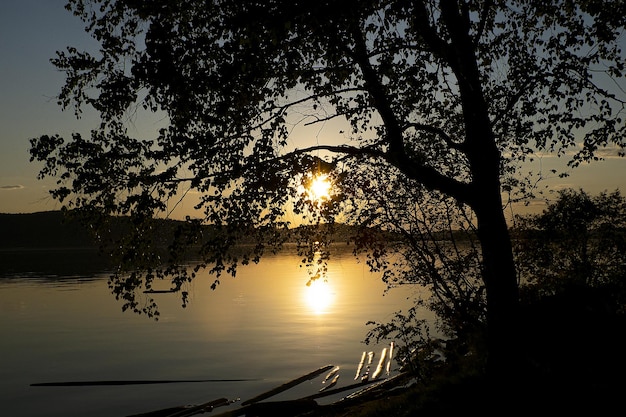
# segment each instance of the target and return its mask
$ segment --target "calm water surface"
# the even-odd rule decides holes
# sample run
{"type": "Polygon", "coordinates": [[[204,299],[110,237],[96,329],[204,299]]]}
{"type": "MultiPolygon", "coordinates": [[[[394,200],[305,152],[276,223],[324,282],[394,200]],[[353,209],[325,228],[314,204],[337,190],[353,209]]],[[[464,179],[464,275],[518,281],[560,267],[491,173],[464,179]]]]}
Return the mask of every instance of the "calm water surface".
{"type": "MultiPolygon", "coordinates": [[[[380,352],[384,346],[366,346],[362,342],[368,329],[367,320],[382,321],[390,319],[394,311],[408,307],[407,297],[419,289],[407,286],[385,293],[379,274],[371,273],[346,250],[336,253],[329,266],[328,281],[307,287],[308,272],[299,266],[299,258],[291,251],[264,258],[260,264],[241,268],[236,278],[225,277],[216,292],[209,289],[212,278],[197,278],[189,288],[191,302],[185,310],[176,294],[154,294],[162,312],[159,322],[121,310],[121,305],[110,293],[102,265],[84,252],[5,252],[0,254],[0,330],[2,337],[0,348],[0,395],[2,414],[13,417],[60,416],[125,416],[183,404],[198,404],[222,397],[245,400],[327,364],[340,365],[339,386],[351,384],[363,350],[380,352]],[[32,383],[64,381],[182,379],[240,379],[254,379],[246,382],[216,382],[84,387],[31,387],[32,383]]],[[[315,393],[321,388],[323,375],[271,399],[295,398],[315,393]]]]}

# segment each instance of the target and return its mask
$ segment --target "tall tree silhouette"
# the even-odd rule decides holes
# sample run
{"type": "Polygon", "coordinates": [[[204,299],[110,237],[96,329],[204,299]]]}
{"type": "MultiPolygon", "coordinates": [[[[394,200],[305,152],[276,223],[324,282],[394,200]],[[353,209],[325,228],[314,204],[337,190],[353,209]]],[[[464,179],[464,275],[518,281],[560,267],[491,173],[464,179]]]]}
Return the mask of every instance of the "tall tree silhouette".
{"type": "MultiPolygon", "coordinates": [[[[268,243],[280,243],[287,208],[316,222],[331,220],[341,212],[359,213],[350,220],[372,225],[381,209],[363,190],[375,185],[392,196],[401,188],[449,197],[471,211],[480,247],[481,276],[486,292],[490,370],[498,377],[508,376],[517,355],[518,290],[511,241],[503,212],[503,192],[523,191],[524,179],[518,175],[519,164],[538,150],[569,156],[571,166],[596,158],[597,149],[610,145],[624,151],[623,91],[611,92],[611,82],[623,83],[624,55],[618,44],[626,22],[623,2],[591,0],[539,2],[522,0],[306,1],[281,0],[165,1],[69,0],[68,8],[81,19],[102,48],[95,54],[69,47],[52,61],[67,77],[59,98],[60,105],[78,112],[91,105],[102,117],[88,138],[76,133],[68,140],[49,134],[32,140],[31,159],[44,162],[40,175],[60,178],[52,195],[70,207],[94,213],[132,216],[139,231],[152,217],[167,211],[167,200],[180,197],[181,191],[198,193],[199,221],[190,220],[171,252],[202,241],[205,264],[216,272],[231,271],[236,264],[257,260],[268,243]],[[328,123],[343,119],[347,127],[335,142],[300,145],[291,133],[294,125],[328,123]],[[162,114],[168,125],[154,138],[131,137],[125,122],[141,109],[162,114]],[[299,188],[317,169],[329,174],[340,192],[322,203],[308,199],[299,188]],[[230,245],[245,235],[260,243],[248,254],[229,252],[230,245]],[[216,226],[209,237],[192,232],[202,222],[216,226]]],[[[122,243],[126,259],[144,263],[146,274],[117,275],[111,286],[134,310],[152,311],[138,304],[133,292],[157,277],[171,276],[177,290],[195,275],[173,266],[157,271],[150,266],[153,259],[138,249],[147,235],[140,231],[122,243]]]]}

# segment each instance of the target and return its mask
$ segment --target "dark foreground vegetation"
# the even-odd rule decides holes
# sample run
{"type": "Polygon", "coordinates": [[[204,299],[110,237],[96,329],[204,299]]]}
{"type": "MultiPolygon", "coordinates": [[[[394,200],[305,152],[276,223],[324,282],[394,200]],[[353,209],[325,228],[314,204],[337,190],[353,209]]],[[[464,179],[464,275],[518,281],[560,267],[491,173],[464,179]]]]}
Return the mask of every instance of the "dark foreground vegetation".
{"type": "Polygon", "coordinates": [[[626,202],[619,192],[591,196],[582,191],[565,190],[541,215],[518,218],[513,233],[516,245],[516,262],[520,283],[520,311],[518,372],[516,378],[507,382],[487,379],[480,356],[482,338],[466,335],[461,343],[448,342],[447,362],[429,370],[427,361],[420,363],[422,381],[411,388],[383,393],[374,401],[360,404],[349,410],[337,410],[325,415],[375,416],[446,415],[460,413],[493,411],[504,414],[519,413],[571,412],[601,415],[620,408],[626,381],[626,343],[623,336],[626,328],[626,202]]]}
{"type": "Polygon", "coordinates": [[[581,290],[561,294],[524,306],[524,350],[527,356],[522,365],[527,368],[515,385],[491,386],[472,357],[461,357],[456,361],[440,366],[427,383],[418,383],[410,387],[378,393],[376,397],[354,404],[321,408],[315,416],[435,416],[493,412],[509,415],[520,413],[590,413],[594,415],[606,415],[622,407],[623,392],[626,387],[624,377],[626,370],[626,345],[623,336],[626,325],[624,314],[616,311],[610,287],[599,290],[581,290]]]}

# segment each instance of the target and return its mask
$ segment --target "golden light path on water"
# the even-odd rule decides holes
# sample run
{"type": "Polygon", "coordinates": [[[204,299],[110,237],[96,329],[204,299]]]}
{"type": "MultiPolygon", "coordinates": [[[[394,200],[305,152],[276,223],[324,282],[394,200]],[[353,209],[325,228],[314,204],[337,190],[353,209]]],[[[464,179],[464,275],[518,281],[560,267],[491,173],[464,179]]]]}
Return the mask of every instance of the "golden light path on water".
{"type": "Polygon", "coordinates": [[[318,315],[326,313],[333,303],[335,296],[335,292],[330,282],[321,278],[316,280],[311,281],[310,285],[303,286],[303,298],[307,307],[309,308],[312,313],[318,315]]]}

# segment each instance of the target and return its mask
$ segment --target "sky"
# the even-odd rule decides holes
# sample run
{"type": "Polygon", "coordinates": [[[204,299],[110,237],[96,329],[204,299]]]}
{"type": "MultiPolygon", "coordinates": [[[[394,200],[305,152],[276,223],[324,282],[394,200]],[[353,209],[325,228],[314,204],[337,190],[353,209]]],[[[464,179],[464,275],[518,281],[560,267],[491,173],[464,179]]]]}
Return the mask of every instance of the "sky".
{"type": "MultiPolygon", "coordinates": [[[[0,0],[0,213],[27,213],[60,209],[60,204],[49,197],[48,191],[54,184],[54,180],[37,181],[38,164],[29,162],[29,139],[46,134],[59,134],[66,137],[74,132],[87,133],[96,123],[96,118],[88,113],[78,121],[71,110],[62,111],[55,99],[63,85],[64,75],[55,69],[50,62],[56,51],[71,45],[95,50],[96,45],[83,30],[83,22],[64,9],[65,0],[0,0]]],[[[626,195],[626,159],[609,156],[605,160],[582,166],[572,171],[570,177],[546,179],[540,186],[553,190],[565,188],[582,189],[591,194],[618,189],[626,195]]],[[[563,167],[563,161],[547,155],[537,160],[533,169],[541,168],[543,172],[549,172],[550,167],[563,167]]],[[[530,204],[540,210],[542,203],[530,204]]]]}
{"type": "Polygon", "coordinates": [[[87,45],[90,39],[83,30],[83,23],[64,9],[65,0],[1,0],[0,5],[0,213],[22,213],[59,209],[59,205],[50,199],[47,190],[53,181],[42,182],[36,179],[38,166],[29,162],[29,139],[40,135],[57,133],[66,134],[76,130],[88,129],[89,119],[77,121],[71,112],[62,112],[55,99],[63,83],[63,75],[54,68],[49,60],[55,56],[55,51],[72,44],[87,45]]]}

